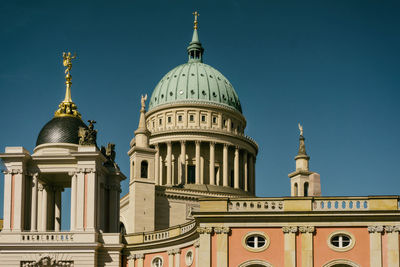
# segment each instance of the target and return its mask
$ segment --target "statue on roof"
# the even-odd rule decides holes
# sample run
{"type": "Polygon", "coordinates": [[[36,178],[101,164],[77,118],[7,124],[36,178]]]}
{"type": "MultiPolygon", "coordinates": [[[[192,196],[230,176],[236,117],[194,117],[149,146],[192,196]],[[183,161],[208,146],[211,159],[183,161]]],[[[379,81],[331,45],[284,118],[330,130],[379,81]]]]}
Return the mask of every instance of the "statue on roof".
{"type": "Polygon", "coordinates": [[[147,94],[144,95],[146,96],[141,95],[141,111],[145,111],[145,102],[147,99],[147,94]]]}
{"type": "Polygon", "coordinates": [[[97,132],[98,131],[94,129],[94,123],[96,123],[96,121],[92,120],[88,120],[89,124],[88,128],[80,127],[79,130],[78,134],[79,138],[79,145],[96,145],[97,132]]]}
{"type": "Polygon", "coordinates": [[[71,57],[71,52],[65,53],[67,52],[63,52],[63,65],[68,68],[66,68],[65,73],[68,75],[72,67],[72,59],[75,59],[77,55],[76,54],[75,52],[73,57],[72,55],[71,57]]]}
{"type": "Polygon", "coordinates": [[[299,122],[298,125],[300,133],[300,136],[303,136],[303,127],[299,122]]]}

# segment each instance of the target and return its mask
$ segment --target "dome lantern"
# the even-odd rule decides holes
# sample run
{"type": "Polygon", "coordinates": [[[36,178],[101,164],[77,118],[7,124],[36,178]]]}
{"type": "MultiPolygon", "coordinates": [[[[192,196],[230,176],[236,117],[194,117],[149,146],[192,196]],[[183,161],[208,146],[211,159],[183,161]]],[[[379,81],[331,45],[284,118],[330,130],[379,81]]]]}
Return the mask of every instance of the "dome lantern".
{"type": "Polygon", "coordinates": [[[187,49],[188,53],[188,61],[189,63],[194,62],[203,62],[202,58],[204,50],[199,40],[198,33],[197,28],[198,30],[198,22],[197,17],[198,19],[199,14],[196,10],[193,14],[195,16],[194,25],[194,29],[192,39],[187,49]]]}

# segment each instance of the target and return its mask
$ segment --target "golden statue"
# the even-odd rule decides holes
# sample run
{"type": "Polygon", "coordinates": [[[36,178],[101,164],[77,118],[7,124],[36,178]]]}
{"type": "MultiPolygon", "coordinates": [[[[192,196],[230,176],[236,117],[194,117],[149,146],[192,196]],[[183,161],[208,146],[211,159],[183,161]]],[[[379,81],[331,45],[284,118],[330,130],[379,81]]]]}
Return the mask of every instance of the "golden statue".
{"type": "Polygon", "coordinates": [[[141,95],[141,110],[145,110],[145,102],[147,99],[147,94],[144,95],[146,96],[141,95]]]}
{"type": "Polygon", "coordinates": [[[64,51],[63,54],[63,64],[66,68],[67,67],[65,71],[66,74],[70,74],[69,73],[72,67],[72,59],[75,59],[76,57],[76,53],[73,54],[75,55],[71,57],[71,52],[65,53],[64,51]]]}
{"type": "Polygon", "coordinates": [[[300,132],[300,136],[303,136],[303,127],[299,122],[298,125],[300,132]]]}

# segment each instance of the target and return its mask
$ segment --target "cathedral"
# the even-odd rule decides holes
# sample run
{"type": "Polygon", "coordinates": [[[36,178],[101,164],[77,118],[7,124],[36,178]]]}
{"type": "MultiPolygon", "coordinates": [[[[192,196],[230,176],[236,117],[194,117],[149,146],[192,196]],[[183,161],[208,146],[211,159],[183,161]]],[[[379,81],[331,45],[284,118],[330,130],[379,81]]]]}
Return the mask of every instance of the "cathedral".
{"type": "Polygon", "coordinates": [[[294,160],[294,170],[289,175],[291,197],[260,198],[255,196],[256,180],[255,166],[258,150],[257,142],[245,134],[246,122],[238,95],[229,80],[219,71],[203,62],[204,48],[199,38],[197,15],[195,11],[193,35],[187,49],[188,61],[172,69],[160,80],[150,95],[142,95],[138,112],[139,122],[127,150],[130,162],[129,174],[123,174],[115,160],[114,144],[99,146],[96,141],[95,121],[84,122],[76,104],[72,100],[72,64],[76,56],[69,53],[63,53],[66,90],[65,97],[49,122],[42,127],[32,153],[23,147],[6,147],[0,157],[4,165],[4,214],[0,236],[0,266],[39,267],[67,266],[152,267],[370,267],[400,267],[400,227],[399,196],[327,197],[321,196],[321,185],[323,181],[318,173],[310,170],[303,127],[299,124],[299,145],[294,160]],[[61,231],[61,193],[70,187],[70,229],[61,231]],[[121,180],[129,180],[129,193],[120,198],[121,180]]]}

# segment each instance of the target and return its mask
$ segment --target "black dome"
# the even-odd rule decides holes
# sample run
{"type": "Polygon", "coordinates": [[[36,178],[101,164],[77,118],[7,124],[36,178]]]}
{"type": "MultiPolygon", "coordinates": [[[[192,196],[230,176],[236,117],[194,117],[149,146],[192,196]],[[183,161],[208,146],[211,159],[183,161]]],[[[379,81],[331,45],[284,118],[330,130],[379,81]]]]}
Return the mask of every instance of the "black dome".
{"type": "Polygon", "coordinates": [[[87,129],[86,125],[80,118],[67,116],[65,117],[55,117],[46,124],[41,130],[37,139],[36,146],[47,143],[66,143],[79,144],[79,140],[78,133],[80,127],[87,129]]]}

